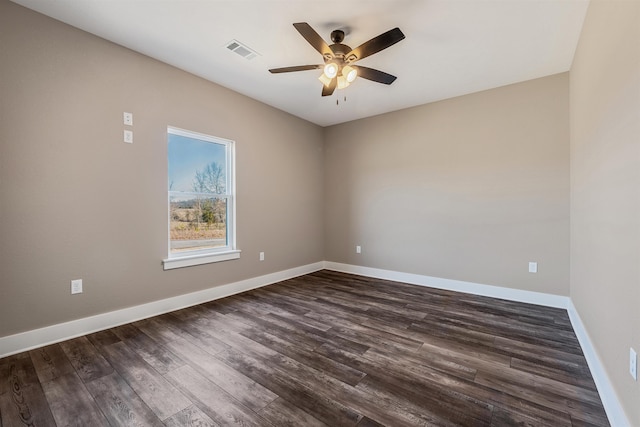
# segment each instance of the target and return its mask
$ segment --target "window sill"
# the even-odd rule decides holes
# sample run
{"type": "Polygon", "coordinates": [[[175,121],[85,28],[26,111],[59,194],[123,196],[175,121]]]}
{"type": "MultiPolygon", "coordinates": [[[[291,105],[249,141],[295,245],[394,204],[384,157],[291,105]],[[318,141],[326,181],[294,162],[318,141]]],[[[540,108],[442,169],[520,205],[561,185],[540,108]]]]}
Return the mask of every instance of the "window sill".
{"type": "Polygon", "coordinates": [[[211,253],[203,255],[195,255],[180,257],[170,258],[163,260],[163,269],[167,270],[205,264],[225,261],[240,258],[240,250],[233,250],[229,251],[216,253],[211,253]]]}

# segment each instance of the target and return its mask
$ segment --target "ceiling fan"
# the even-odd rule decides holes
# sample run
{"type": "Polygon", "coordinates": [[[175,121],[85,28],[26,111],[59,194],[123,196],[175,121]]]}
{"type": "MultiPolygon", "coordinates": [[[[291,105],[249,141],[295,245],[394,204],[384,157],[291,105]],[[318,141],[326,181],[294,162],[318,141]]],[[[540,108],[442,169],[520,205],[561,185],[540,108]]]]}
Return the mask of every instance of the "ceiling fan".
{"type": "Polygon", "coordinates": [[[399,28],[392,29],[373,38],[354,49],[342,43],[345,33],[341,30],[333,30],[330,37],[334,44],[328,45],[316,31],[306,22],[292,24],[305,40],[323,56],[324,64],[295,66],[271,69],[270,73],[283,73],[319,69],[323,69],[323,73],[319,79],[323,82],[322,96],[330,96],[336,88],[341,89],[348,86],[358,76],[372,81],[389,85],[396,80],[395,76],[378,70],[362,66],[354,65],[355,62],[381,51],[404,39],[404,35],[399,28]]]}

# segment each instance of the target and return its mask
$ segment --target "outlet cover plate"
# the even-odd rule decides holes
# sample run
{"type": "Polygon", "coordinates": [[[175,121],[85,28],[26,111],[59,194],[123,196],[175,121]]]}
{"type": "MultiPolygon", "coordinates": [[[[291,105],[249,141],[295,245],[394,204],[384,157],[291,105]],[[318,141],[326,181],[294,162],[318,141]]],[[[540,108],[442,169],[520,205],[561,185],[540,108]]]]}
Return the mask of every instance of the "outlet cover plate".
{"type": "Polygon", "coordinates": [[[630,371],[630,375],[635,379],[633,380],[637,380],[637,354],[633,348],[630,348],[630,363],[629,367],[630,371]]]}

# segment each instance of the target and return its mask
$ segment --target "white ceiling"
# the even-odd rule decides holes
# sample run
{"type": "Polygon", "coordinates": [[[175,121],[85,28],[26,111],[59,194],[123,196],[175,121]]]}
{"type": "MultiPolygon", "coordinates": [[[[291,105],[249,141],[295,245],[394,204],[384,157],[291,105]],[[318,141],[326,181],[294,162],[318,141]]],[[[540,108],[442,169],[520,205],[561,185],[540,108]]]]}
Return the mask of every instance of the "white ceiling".
{"type": "Polygon", "coordinates": [[[184,70],[322,126],[326,126],[562,72],[569,71],[588,5],[587,0],[230,0],[12,0],[17,3],[184,70]],[[269,68],[322,63],[321,55],[305,41],[293,26],[293,22],[307,22],[330,44],[330,32],[335,29],[346,29],[345,43],[353,48],[389,29],[399,27],[407,37],[394,46],[362,60],[358,64],[387,72],[399,78],[389,86],[358,78],[347,90],[338,90],[330,97],[321,97],[320,70],[271,75],[269,68]],[[260,53],[256,58],[248,61],[225,47],[234,38],[260,53]]]}

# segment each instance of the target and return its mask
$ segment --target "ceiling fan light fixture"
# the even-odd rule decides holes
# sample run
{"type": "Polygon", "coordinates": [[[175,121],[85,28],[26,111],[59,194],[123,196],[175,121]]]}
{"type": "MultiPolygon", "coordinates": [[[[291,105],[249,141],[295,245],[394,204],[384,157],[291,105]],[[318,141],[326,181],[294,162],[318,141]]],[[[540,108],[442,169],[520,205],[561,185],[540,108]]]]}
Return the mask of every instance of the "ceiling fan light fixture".
{"type": "Polygon", "coordinates": [[[343,89],[349,86],[350,83],[344,75],[341,75],[337,77],[337,89],[343,89]]]}
{"type": "Polygon", "coordinates": [[[328,87],[332,80],[332,79],[328,77],[323,73],[323,75],[322,73],[318,79],[323,83],[323,85],[328,87]]]}
{"type": "Polygon", "coordinates": [[[354,68],[348,65],[347,65],[343,67],[342,71],[342,75],[345,76],[347,82],[350,83],[354,81],[356,79],[357,75],[357,70],[354,68]]]}
{"type": "Polygon", "coordinates": [[[328,62],[324,67],[323,74],[330,79],[332,79],[337,76],[339,69],[338,65],[332,62],[328,62]]]}

